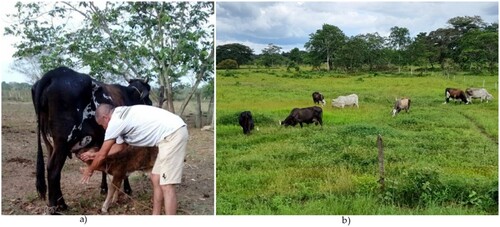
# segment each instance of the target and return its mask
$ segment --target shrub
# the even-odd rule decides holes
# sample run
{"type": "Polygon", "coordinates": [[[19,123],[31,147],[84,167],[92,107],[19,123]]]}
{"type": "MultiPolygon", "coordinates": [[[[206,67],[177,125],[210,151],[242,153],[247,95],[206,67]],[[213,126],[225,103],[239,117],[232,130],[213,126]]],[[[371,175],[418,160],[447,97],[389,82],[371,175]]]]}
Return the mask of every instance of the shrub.
{"type": "Polygon", "coordinates": [[[226,59],[217,64],[217,69],[237,69],[238,67],[238,62],[232,59],[226,59]]]}

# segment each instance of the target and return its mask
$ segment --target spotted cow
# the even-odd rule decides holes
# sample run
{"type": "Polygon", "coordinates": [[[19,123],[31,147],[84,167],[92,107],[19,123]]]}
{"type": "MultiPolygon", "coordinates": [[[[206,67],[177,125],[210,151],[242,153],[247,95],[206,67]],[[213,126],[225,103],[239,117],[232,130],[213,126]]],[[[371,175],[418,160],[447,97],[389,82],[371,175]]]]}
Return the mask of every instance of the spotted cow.
{"type": "Polygon", "coordinates": [[[140,104],[152,105],[149,95],[150,87],[147,82],[139,79],[130,80],[127,87],[115,84],[107,84],[94,80],[88,75],[78,72],[66,67],[58,67],[44,74],[32,87],[32,98],[37,119],[37,140],[38,146],[36,172],[36,189],[42,199],[46,199],[47,188],[44,170],[45,166],[41,144],[41,139],[43,139],[48,152],[47,159],[48,207],[48,213],[53,214],[60,210],[66,210],[67,206],[63,197],[60,184],[61,174],[66,158],[72,158],[72,152],[84,147],[100,147],[103,142],[105,130],[97,124],[94,118],[96,107],[103,103],[111,104],[116,106],[140,104]]]}

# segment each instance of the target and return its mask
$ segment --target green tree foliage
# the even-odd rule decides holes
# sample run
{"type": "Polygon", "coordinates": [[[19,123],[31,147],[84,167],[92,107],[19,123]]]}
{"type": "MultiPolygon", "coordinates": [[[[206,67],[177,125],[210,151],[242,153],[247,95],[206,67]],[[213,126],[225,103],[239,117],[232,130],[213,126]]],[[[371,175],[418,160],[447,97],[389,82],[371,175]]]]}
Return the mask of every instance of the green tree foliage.
{"type": "Polygon", "coordinates": [[[121,75],[124,79],[137,78],[156,78],[161,87],[159,106],[163,104],[163,93],[167,94],[167,109],[173,111],[173,84],[179,82],[179,78],[189,73],[196,74],[197,82],[192,85],[195,89],[201,81],[209,79],[213,73],[213,26],[209,22],[209,18],[213,13],[214,2],[107,2],[102,6],[94,2],[56,2],[22,3],[16,3],[18,13],[9,16],[19,22],[5,28],[5,34],[20,37],[21,41],[15,45],[17,50],[14,56],[19,59],[31,57],[37,57],[44,72],[60,65],[76,68],[86,67],[90,69],[90,74],[99,80],[112,75],[121,75]]]}
{"type": "Polygon", "coordinates": [[[294,48],[289,52],[288,56],[289,60],[297,64],[303,64],[305,60],[304,61],[306,53],[307,54],[305,51],[301,51],[297,48],[294,48]]]}
{"type": "Polygon", "coordinates": [[[337,60],[338,66],[342,66],[349,71],[353,71],[357,69],[361,69],[363,65],[366,60],[366,58],[368,51],[368,44],[365,39],[360,36],[355,36],[348,39],[339,52],[339,57],[337,60]]]}
{"type": "Polygon", "coordinates": [[[342,46],[345,44],[347,38],[342,31],[337,27],[333,25],[325,24],[319,29],[314,33],[310,34],[310,41],[306,42],[305,47],[309,52],[317,57],[310,59],[316,62],[313,64],[320,64],[323,62],[317,62],[318,61],[322,61],[327,63],[327,70],[333,69],[333,61],[337,58],[342,46]]]}
{"type": "Polygon", "coordinates": [[[399,73],[403,68],[408,69],[411,74],[414,69],[425,70],[429,68],[433,71],[438,65],[445,74],[450,70],[482,71],[487,69],[492,73],[498,70],[498,23],[487,24],[478,16],[464,16],[449,19],[446,26],[427,33],[420,33],[411,38],[408,28],[393,26],[388,36],[382,36],[377,33],[369,33],[346,37],[340,29],[333,25],[325,24],[314,33],[310,34],[309,39],[305,44],[306,51],[302,51],[297,48],[279,54],[282,48],[270,43],[259,56],[253,56],[256,64],[269,67],[277,65],[285,65],[287,69],[300,68],[299,65],[304,64],[311,65],[313,70],[319,70],[324,63],[329,71],[333,69],[349,72],[355,72],[363,70],[371,71],[378,70],[390,71],[397,65],[399,73]]]}
{"type": "Polygon", "coordinates": [[[379,66],[387,64],[388,60],[384,58],[384,54],[383,51],[385,47],[385,43],[386,41],[384,37],[382,37],[377,33],[369,33],[362,35],[358,35],[359,38],[364,40],[366,43],[365,64],[367,64],[369,68],[369,71],[371,71],[377,66],[379,66]]]}
{"type": "Polygon", "coordinates": [[[397,62],[399,66],[398,72],[399,71],[400,72],[401,71],[401,67],[405,62],[406,59],[403,58],[403,53],[407,48],[411,41],[409,31],[407,28],[399,27],[395,26],[390,29],[389,42],[391,47],[396,51],[397,55],[397,62]]]}
{"type": "Polygon", "coordinates": [[[260,58],[261,63],[265,65],[267,67],[273,67],[277,64],[283,63],[282,62],[282,58],[280,54],[282,47],[280,47],[271,43],[267,47],[263,49],[260,58]]]}
{"type": "Polygon", "coordinates": [[[242,65],[246,64],[252,60],[253,50],[249,47],[242,44],[234,43],[230,44],[220,45],[216,48],[217,55],[216,53],[216,64],[218,64],[224,60],[229,59],[236,60],[236,61],[238,65],[242,65]]]}
{"type": "Polygon", "coordinates": [[[232,59],[226,59],[217,64],[217,69],[237,69],[238,67],[238,62],[232,59]]]}
{"type": "Polygon", "coordinates": [[[495,65],[498,61],[498,31],[494,32],[490,31],[485,31],[477,29],[467,32],[460,40],[460,45],[462,48],[461,52],[459,56],[459,61],[462,65],[466,66],[468,65],[469,70],[480,70],[480,65],[487,65],[490,72],[494,72],[495,65]]]}

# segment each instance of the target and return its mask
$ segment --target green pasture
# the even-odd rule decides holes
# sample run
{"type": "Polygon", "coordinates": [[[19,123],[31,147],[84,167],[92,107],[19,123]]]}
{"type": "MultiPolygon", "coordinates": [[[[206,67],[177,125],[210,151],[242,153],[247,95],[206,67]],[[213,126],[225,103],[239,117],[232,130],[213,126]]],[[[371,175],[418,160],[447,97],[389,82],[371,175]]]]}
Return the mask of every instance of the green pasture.
{"type": "Polygon", "coordinates": [[[415,76],[384,74],[368,74],[350,75],[321,72],[287,72],[283,70],[242,69],[233,71],[217,70],[216,87],[216,134],[217,214],[257,214],[261,215],[292,214],[332,214],[441,215],[498,214],[498,76],[453,75],[427,74],[415,76]],[[284,127],[278,125],[278,120],[284,120],[292,108],[314,106],[311,95],[313,91],[320,91],[328,102],[323,108],[323,127],[312,125],[284,127]],[[476,99],[472,105],[465,105],[452,102],[443,105],[445,87],[484,87],[496,98],[491,103],[481,103],[476,99]],[[242,128],[238,124],[238,114],[246,109],[252,112],[256,128],[249,136],[243,135],[242,128]],[[356,92],[360,107],[332,108],[331,99],[356,92]],[[411,97],[412,104],[409,114],[402,112],[393,118],[390,113],[396,97],[411,97]],[[379,133],[383,138],[385,161],[385,188],[381,190],[379,171],[377,140],[379,133]]]}

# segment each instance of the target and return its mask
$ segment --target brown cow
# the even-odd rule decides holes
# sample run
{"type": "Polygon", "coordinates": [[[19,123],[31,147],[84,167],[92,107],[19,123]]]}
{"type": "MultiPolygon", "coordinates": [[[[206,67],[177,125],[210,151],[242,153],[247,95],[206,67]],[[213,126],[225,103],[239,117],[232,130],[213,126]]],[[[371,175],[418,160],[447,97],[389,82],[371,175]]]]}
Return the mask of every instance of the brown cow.
{"type": "MultiPolygon", "coordinates": [[[[158,147],[142,147],[129,146],[124,150],[107,156],[104,162],[97,170],[104,172],[113,176],[112,181],[108,183],[108,190],[106,198],[101,209],[102,213],[107,213],[111,202],[116,202],[119,195],[117,189],[119,189],[124,179],[126,179],[127,175],[135,171],[141,171],[150,172],[154,165],[158,152],[158,147]]],[[[76,156],[81,159],[81,155],[85,152],[97,152],[99,148],[83,148],[77,151],[76,156]]],[[[88,160],[85,162],[89,167],[92,163],[92,160],[88,160]]]]}
{"type": "Polygon", "coordinates": [[[448,103],[450,98],[461,101],[462,102],[469,105],[470,99],[467,94],[463,91],[459,89],[453,88],[446,88],[445,91],[445,103],[442,104],[446,104],[448,103]]]}

